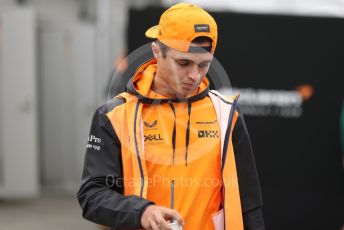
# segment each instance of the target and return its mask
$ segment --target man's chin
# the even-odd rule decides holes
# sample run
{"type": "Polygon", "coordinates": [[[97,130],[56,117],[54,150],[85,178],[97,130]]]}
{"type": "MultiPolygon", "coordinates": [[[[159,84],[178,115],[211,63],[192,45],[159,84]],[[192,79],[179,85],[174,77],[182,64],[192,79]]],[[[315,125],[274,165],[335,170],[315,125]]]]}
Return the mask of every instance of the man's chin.
{"type": "Polygon", "coordinates": [[[177,94],[178,98],[187,98],[192,96],[195,91],[196,90],[185,90],[181,91],[181,92],[177,94]]]}

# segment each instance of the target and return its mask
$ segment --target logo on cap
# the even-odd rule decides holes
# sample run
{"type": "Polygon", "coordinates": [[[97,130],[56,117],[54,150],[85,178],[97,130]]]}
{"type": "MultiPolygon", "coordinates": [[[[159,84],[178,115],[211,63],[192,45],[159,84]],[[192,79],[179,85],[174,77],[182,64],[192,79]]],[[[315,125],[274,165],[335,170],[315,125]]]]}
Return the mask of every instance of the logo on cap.
{"type": "Polygon", "coordinates": [[[195,32],[210,32],[210,28],[208,24],[195,24],[194,26],[195,32]]]}

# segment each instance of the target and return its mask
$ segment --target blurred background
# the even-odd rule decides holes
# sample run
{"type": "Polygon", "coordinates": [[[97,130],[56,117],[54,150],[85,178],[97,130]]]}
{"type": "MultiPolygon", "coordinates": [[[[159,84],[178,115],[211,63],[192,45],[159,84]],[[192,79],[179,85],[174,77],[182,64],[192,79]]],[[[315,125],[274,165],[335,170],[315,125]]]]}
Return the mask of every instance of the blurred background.
{"type": "MultiPolygon", "coordinates": [[[[179,1],[162,0],[0,0],[0,229],[99,229],[100,227],[82,219],[76,196],[81,179],[85,146],[92,116],[96,108],[124,88],[126,82],[140,61],[124,58],[131,52],[149,42],[144,36],[144,30],[157,23],[164,9],[179,1]]],[[[219,24],[219,42],[215,56],[225,69],[232,85],[222,86],[225,93],[241,92],[240,105],[245,116],[255,154],[256,162],[261,181],[264,204],[263,211],[267,229],[342,229],[344,222],[344,58],[344,0],[236,0],[216,1],[197,0],[189,1],[208,9],[219,24]]]]}

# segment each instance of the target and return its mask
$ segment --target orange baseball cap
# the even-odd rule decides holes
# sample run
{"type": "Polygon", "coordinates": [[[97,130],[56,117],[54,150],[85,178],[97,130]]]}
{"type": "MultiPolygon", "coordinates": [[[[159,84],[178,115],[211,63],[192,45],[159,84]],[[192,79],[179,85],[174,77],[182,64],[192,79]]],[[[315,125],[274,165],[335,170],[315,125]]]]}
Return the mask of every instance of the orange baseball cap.
{"type": "Polygon", "coordinates": [[[148,29],[145,34],[147,38],[157,39],[169,47],[184,52],[190,52],[190,45],[193,39],[197,37],[203,36],[208,37],[212,40],[211,52],[214,53],[216,47],[217,41],[217,25],[214,19],[211,15],[201,8],[195,5],[187,3],[179,3],[167,9],[160,17],[159,25],[154,26],[148,29]]]}

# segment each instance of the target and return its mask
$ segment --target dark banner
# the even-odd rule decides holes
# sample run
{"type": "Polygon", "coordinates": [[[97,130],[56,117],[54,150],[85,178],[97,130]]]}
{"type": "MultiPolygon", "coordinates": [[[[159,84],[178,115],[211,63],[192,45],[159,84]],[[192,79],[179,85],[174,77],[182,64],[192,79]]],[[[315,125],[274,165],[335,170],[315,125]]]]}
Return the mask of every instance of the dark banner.
{"type": "MultiPolygon", "coordinates": [[[[342,154],[340,146],[340,113],[344,95],[344,19],[242,14],[234,13],[211,13],[218,23],[219,33],[218,44],[215,56],[227,71],[235,93],[240,91],[241,97],[239,103],[244,114],[251,137],[262,188],[264,204],[263,210],[267,229],[340,229],[344,221],[344,175],[342,165],[342,154]]],[[[158,22],[162,9],[147,9],[143,10],[131,10],[128,33],[128,46],[131,51],[150,41],[144,37],[145,30],[158,22]]]]}

